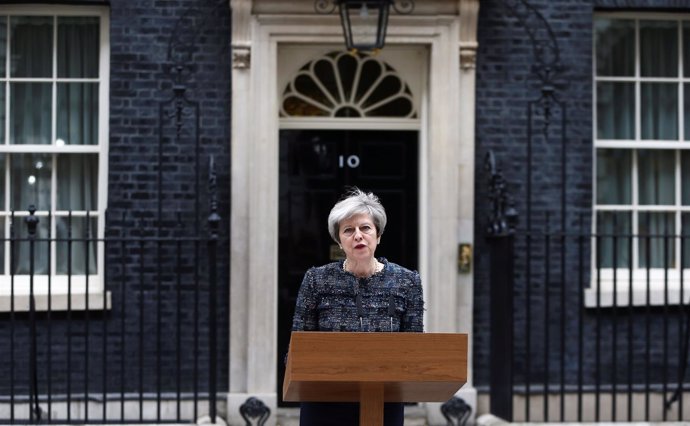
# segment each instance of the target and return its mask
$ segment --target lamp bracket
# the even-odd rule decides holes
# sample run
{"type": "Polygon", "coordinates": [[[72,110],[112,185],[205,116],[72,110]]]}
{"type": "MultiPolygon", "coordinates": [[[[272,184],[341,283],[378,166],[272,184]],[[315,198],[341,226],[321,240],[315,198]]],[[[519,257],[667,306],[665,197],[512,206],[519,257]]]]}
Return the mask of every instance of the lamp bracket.
{"type": "MultiPolygon", "coordinates": [[[[414,0],[356,0],[350,2],[355,3],[379,3],[382,1],[389,3],[398,14],[409,14],[413,12],[415,5],[414,0]]],[[[315,12],[319,14],[330,14],[334,12],[340,3],[347,3],[349,0],[315,0],[314,5],[315,12]]]]}

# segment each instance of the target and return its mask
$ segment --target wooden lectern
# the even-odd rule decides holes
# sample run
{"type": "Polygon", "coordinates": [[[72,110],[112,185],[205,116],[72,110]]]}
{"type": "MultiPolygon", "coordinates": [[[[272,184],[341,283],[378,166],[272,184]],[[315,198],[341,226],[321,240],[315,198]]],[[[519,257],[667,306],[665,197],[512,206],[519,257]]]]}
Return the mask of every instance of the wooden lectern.
{"type": "Polygon", "coordinates": [[[283,400],[289,401],[334,402],[360,402],[360,426],[381,426],[383,422],[383,402],[446,402],[467,380],[467,335],[446,333],[356,333],[334,332],[293,332],[291,339],[283,387],[283,400]]]}

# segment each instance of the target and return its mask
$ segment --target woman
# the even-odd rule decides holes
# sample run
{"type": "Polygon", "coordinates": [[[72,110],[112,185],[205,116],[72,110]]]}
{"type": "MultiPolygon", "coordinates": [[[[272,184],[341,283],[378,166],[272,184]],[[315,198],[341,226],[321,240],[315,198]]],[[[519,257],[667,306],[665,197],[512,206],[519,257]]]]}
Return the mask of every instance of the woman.
{"type": "MultiPolygon", "coordinates": [[[[386,225],[387,217],[383,207],[375,195],[355,188],[333,207],[328,218],[328,226],[330,235],[346,254],[346,260],[312,268],[306,272],[299,291],[293,322],[292,331],[399,332],[423,332],[423,296],[419,274],[404,268],[381,257],[377,259],[374,255],[386,225]]],[[[355,425],[359,424],[359,403],[302,403],[300,417],[300,426],[355,425]]],[[[388,426],[402,426],[404,420],[403,403],[385,403],[384,424],[388,426]]]]}

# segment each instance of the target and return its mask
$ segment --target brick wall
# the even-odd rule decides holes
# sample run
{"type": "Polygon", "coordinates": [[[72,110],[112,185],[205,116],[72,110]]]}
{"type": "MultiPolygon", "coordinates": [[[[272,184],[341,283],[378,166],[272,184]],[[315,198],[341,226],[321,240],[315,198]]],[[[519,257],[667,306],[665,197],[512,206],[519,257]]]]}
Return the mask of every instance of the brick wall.
{"type": "MultiPolygon", "coordinates": [[[[217,175],[219,211],[221,219],[218,265],[218,289],[214,297],[218,305],[218,390],[227,390],[228,284],[229,263],[228,252],[230,133],[230,13],[227,1],[172,0],[123,0],[110,3],[111,77],[107,236],[121,238],[207,235],[209,157],[214,155],[217,175]],[[173,86],[175,82],[170,66],[179,58],[186,67],[180,81],[185,87],[181,128],[178,138],[174,120],[173,86]],[[164,183],[159,186],[159,160],[164,183]],[[198,144],[194,129],[198,118],[198,144]],[[163,214],[159,229],[159,208],[163,214]]],[[[197,247],[191,242],[177,244],[149,242],[142,245],[138,242],[112,242],[107,247],[106,287],[112,294],[112,309],[106,312],[40,313],[37,322],[39,392],[45,393],[50,385],[54,394],[64,394],[70,385],[72,393],[83,393],[85,388],[101,393],[106,374],[106,391],[116,392],[132,392],[177,391],[176,377],[181,376],[181,391],[193,391],[195,378],[201,392],[208,390],[208,334],[209,320],[208,253],[204,242],[197,247]],[[198,371],[194,371],[195,344],[199,349],[198,371]],[[177,373],[179,335],[181,373],[177,373]],[[143,354],[143,376],[140,372],[139,354],[143,354]],[[198,330],[194,326],[194,316],[199,316],[198,330]],[[72,347],[68,366],[68,340],[72,347]],[[159,331],[161,344],[157,348],[159,331]]],[[[28,385],[29,322],[27,314],[5,315],[0,325],[0,340],[7,343],[13,338],[15,393],[25,395],[28,385]]],[[[9,389],[8,371],[1,372],[0,393],[6,394],[9,389]]],[[[9,359],[10,346],[3,343],[2,358],[9,359]]]]}

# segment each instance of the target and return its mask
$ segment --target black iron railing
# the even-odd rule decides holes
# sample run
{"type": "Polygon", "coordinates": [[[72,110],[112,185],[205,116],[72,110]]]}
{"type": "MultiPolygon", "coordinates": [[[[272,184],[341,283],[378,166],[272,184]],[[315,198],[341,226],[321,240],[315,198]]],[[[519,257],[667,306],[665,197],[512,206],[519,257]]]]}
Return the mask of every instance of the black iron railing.
{"type": "Polygon", "coordinates": [[[218,391],[217,328],[218,271],[216,261],[220,238],[218,232],[219,218],[213,198],[206,232],[199,236],[185,229],[179,214],[176,226],[167,233],[148,226],[146,222],[130,220],[124,215],[116,221],[109,218],[99,218],[119,225],[99,236],[87,228],[81,236],[71,231],[72,214],[67,215],[68,232],[66,238],[46,237],[37,232],[37,225],[50,223],[55,219],[49,215],[38,216],[34,210],[10,216],[9,234],[0,241],[10,263],[3,269],[0,323],[0,423],[157,423],[194,421],[207,414],[215,424],[218,401],[222,400],[218,391]],[[57,257],[67,264],[56,265],[57,257]]]}
{"type": "Polygon", "coordinates": [[[502,353],[491,353],[494,364],[507,363],[512,367],[504,370],[510,377],[492,377],[491,400],[500,403],[491,410],[517,421],[688,421],[690,415],[684,407],[690,400],[690,385],[687,381],[688,349],[690,334],[690,282],[687,278],[690,265],[684,259],[690,245],[690,235],[667,233],[652,234],[592,233],[581,220],[581,228],[563,232],[550,224],[552,215],[540,215],[541,230],[528,232],[518,231],[492,240],[492,262],[514,268],[507,272],[498,268],[492,268],[492,334],[492,340],[508,339],[511,347],[502,353]],[[510,293],[510,305],[494,306],[494,286],[510,293]],[[507,332],[500,326],[508,323],[510,327],[507,332]],[[500,259],[510,259],[515,263],[509,264],[500,259]]]}
{"type": "Polygon", "coordinates": [[[545,13],[544,3],[525,0],[500,0],[508,16],[524,30],[533,50],[530,77],[535,91],[524,104],[524,138],[506,131],[501,144],[510,168],[510,183],[501,173],[492,154],[487,155],[489,186],[489,222],[485,232],[491,258],[490,319],[490,384],[491,412],[511,421],[646,421],[689,420],[684,405],[688,404],[687,368],[690,322],[690,283],[686,283],[690,261],[690,231],[677,229],[686,221],[679,210],[671,223],[649,223],[652,215],[669,217],[660,211],[602,211],[592,215],[588,173],[575,167],[592,161],[577,148],[577,133],[569,120],[573,91],[568,88],[568,64],[562,58],[559,45],[563,37],[550,26],[552,17],[545,13]],[[510,201],[509,192],[520,211],[520,226],[515,226],[517,213],[510,201]],[[505,152],[503,139],[521,149],[505,152]]]}

